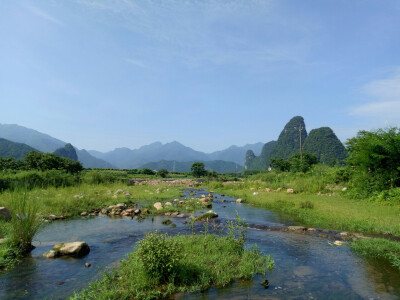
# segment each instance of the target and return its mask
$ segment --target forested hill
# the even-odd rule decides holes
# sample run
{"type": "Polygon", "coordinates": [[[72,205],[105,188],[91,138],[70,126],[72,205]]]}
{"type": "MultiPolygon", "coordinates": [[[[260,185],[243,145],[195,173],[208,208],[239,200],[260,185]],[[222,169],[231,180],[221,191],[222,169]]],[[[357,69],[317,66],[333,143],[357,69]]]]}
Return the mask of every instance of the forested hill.
{"type": "Polygon", "coordinates": [[[345,149],[343,145],[330,127],[323,127],[311,130],[309,136],[307,133],[303,117],[299,116],[296,116],[289,121],[281,132],[277,142],[272,141],[264,145],[263,151],[260,156],[257,156],[249,150],[246,155],[245,168],[247,170],[264,170],[268,168],[272,159],[278,159],[280,158],[287,159],[294,154],[300,152],[300,133],[301,135],[301,143],[303,148],[303,152],[307,152],[316,156],[320,162],[326,164],[337,163],[342,163],[346,156],[345,149]]]}
{"type": "Polygon", "coordinates": [[[0,138],[0,157],[12,157],[19,160],[24,158],[26,154],[30,152],[31,151],[37,151],[37,150],[27,145],[26,144],[13,142],[6,139],[0,138]]]}
{"type": "Polygon", "coordinates": [[[304,152],[307,152],[316,156],[320,162],[325,164],[329,164],[337,162],[342,162],[346,158],[346,154],[344,146],[341,142],[337,137],[331,128],[327,127],[322,127],[320,128],[311,130],[309,134],[304,143],[304,147],[303,148],[304,152]]]}

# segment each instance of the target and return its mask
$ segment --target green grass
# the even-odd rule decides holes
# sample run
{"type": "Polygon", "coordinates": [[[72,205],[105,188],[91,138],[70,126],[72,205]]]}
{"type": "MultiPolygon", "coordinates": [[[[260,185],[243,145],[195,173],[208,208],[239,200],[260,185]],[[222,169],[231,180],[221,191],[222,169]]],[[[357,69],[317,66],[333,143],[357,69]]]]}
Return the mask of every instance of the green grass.
{"type": "Polygon", "coordinates": [[[312,194],[287,194],[285,189],[280,192],[271,191],[266,193],[265,188],[270,187],[264,183],[247,181],[246,183],[237,185],[229,184],[223,187],[214,189],[212,184],[210,188],[217,192],[229,195],[230,196],[243,199],[248,203],[257,207],[269,209],[299,222],[308,227],[316,227],[333,229],[364,233],[390,233],[395,236],[400,236],[400,207],[383,205],[360,200],[349,199],[339,193],[331,192],[330,196],[326,194],[322,195],[312,194]],[[253,195],[254,192],[258,192],[258,195],[253,195]]]}
{"type": "Polygon", "coordinates": [[[370,257],[374,259],[382,259],[387,261],[400,272],[400,242],[390,241],[385,239],[375,238],[370,239],[359,239],[351,243],[352,249],[366,257],[370,257]]]}
{"type": "Polygon", "coordinates": [[[71,299],[158,299],[177,292],[191,292],[204,290],[213,285],[225,286],[235,279],[250,279],[256,274],[264,274],[268,270],[273,270],[273,260],[268,256],[261,254],[257,248],[243,250],[237,239],[227,236],[219,236],[212,234],[200,235],[178,236],[168,238],[180,247],[180,257],[175,264],[166,281],[160,281],[158,277],[150,276],[141,259],[140,253],[138,249],[130,254],[121,263],[118,269],[104,274],[104,278],[92,284],[89,288],[74,295],[71,299]]]}
{"type": "MultiPolygon", "coordinates": [[[[137,203],[153,203],[161,200],[174,198],[179,196],[181,188],[175,187],[170,187],[166,185],[152,186],[148,186],[144,185],[130,186],[119,183],[111,183],[107,184],[83,184],[75,186],[60,188],[51,187],[44,189],[36,189],[26,192],[27,200],[35,204],[40,214],[47,216],[51,214],[67,216],[76,216],[85,211],[95,208],[100,208],[118,203],[131,201],[137,203]],[[119,189],[124,191],[115,198],[113,193],[119,189]],[[130,196],[125,196],[124,192],[130,193],[130,196]]],[[[0,194],[0,206],[10,207],[12,200],[12,192],[6,191],[0,194]]]]}

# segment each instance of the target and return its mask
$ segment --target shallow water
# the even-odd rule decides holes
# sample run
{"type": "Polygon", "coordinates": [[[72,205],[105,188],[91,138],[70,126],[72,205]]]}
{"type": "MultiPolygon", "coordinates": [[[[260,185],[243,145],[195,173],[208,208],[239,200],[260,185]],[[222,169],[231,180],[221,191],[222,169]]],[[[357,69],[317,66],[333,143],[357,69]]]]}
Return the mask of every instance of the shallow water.
{"type": "MultiPolygon", "coordinates": [[[[338,247],[330,245],[327,239],[292,233],[249,229],[248,236],[248,244],[257,243],[263,252],[271,254],[275,261],[276,269],[267,275],[270,285],[269,289],[264,289],[260,284],[261,276],[257,276],[253,281],[237,281],[225,288],[212,288],[206,292],[186,295],[175,295],[170,299],[345,299],[400,299],[400,274],[388,265],[378,261],[369,261],[356,255],[347,247],[338,247]]],[[[161,222],[165,217],[148,218],[141,222],[131,218],[115,219],[104,217],[95,217],[53,222],[36,236],[34,244],[37,248],[23,262],[10,272],[0,275],[0,299],[62,299],[71,295],[73,291],[86,287],[88,283],[98,277],[104,268],[113,266],[128,253],[132,251],[136,241],[144,237],[145,233],[156,230],[173,234],[180,232],[184,234],[190,232],[190,227],[182,224],[183,219],[172,219],[177,228],[162,225],[161,222]],[[53,260],[43,258],[42,254],[58,242],[79,241],[86,241],[91,247],[90,253],[81,259],[69,258],[60,258],[53,260]],[[85,268],[85,262],[90,262],[93,267],[85,268]]],[[[218,201],[224,199],[231,201],[235,200],[217,195],[212,208],[221,218],[234,219],[237,211],[241,218],[245,218],[250,224],[277,225],[294,225],[295,223],[283,219],[272,212],[240,204],[218,201]]],[[[198,195],[205,193],[200,191],[198,195]]]]}

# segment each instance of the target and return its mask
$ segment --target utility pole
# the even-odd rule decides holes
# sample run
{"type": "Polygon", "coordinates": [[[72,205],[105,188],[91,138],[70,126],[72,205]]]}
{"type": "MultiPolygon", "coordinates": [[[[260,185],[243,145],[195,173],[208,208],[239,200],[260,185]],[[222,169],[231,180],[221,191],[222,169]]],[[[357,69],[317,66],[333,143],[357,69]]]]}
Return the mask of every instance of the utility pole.
{"type": "Polygon", "coordinates": [[[300,123],[299,129],[300,143],[300,156],[302,160],[302,137],[301,133],[302,129],[302,125],[300,123]]]}

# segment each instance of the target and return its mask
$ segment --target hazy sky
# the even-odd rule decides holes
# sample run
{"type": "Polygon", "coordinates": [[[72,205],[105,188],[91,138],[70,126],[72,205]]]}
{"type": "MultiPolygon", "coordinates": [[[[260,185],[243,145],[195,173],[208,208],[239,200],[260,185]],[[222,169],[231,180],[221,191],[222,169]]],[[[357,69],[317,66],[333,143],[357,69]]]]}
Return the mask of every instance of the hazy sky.
{"type": "Polygon", "coordinates": [[[109,150],[119,147],[133,148],[156,141],[167,142],[175,140],[201,151],[219,150],[229,146],[276,139],[286,122],[295,115],[304,116],[307,130],[330,125],[343,142],[359,130],[400,125],[400,1],[380,0],[341,1],[183,0],[178,1],[142,0],[109,0],[29,1],[1,0],[0,5],[0,123],[18,124],[41,131],[85,149],[109,150]]]}

